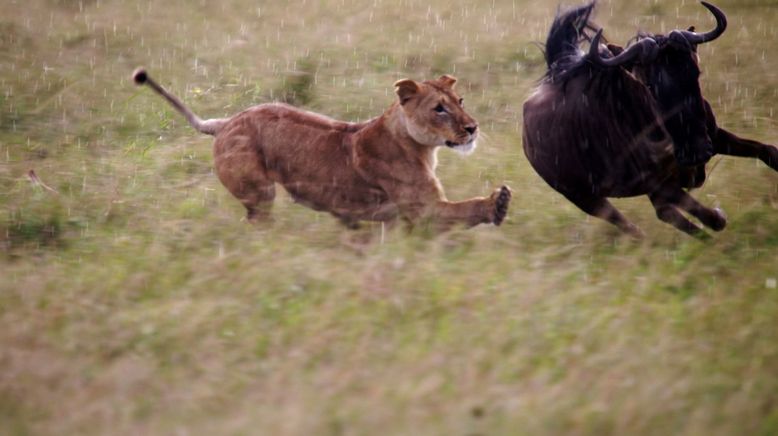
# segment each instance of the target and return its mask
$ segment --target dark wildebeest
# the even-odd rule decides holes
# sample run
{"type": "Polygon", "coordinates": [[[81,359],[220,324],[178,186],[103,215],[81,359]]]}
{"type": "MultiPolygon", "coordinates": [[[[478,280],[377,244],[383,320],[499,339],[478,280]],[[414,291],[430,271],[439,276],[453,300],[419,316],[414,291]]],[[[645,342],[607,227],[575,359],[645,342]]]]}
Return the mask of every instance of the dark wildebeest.
{"type": "Polygon", "coordinates": [[[588,37],[585,31],[597,29],[589,20],[595,3],[573,9],[557,16],[548,35],[545,53],[548,71],[543,81],[524,105],[524,151],[532,166],[545,181],[586,213],[605,219],[631,235],[640,237],[643,233],[616,209],[606,198],[648,195],[660,219],[689,234],[704,235],[701,229],[683,216],[679,208],[699,219],[706,226],[718,232],[726,226],[726,218],[722,211],[705,207],[692,198],[683,188],[700,187],[706,175],[704,165],[714,153],[758,157],[778,171],[778,149],[758,142],[741,139],[717,126],[710,106],[700,92],[696,45],[718,38],[726,29],[726,19],[723,13],[712,5],[702,2],[717,19],[717,28],[701,35],[692,31],[674,31],[667,35],[639,35],[635,42],[625,49],[615,46],[600,46],[601,31],[592,39],[588,54],[578,48],[588,37]]]}

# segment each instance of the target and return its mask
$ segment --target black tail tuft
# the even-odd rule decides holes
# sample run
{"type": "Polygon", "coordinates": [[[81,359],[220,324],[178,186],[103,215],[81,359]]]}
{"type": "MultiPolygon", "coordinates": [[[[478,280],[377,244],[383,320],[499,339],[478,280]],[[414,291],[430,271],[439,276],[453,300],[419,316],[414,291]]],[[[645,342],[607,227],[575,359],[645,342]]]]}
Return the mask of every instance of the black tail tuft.
{"type": "Polygon", "coordinates": [[[133,73],[132,77],[134,81],[137,85],[141,85],[145,84],[148,78],[148,77],[147,73],[145,69],[141,67],[138,67],[133,73]]]}
{"type": "Polygon", "coordinates": [[[579,43],[585,38],[584,33],[584,29],[595,27],[588,21],[596,4],[596,0],[588,4],[559,13],[555,19],[552,25],[547,38],[545,54],[546,62],[550,70],[561,59],[577,56],[579,53],[579,43]]]}

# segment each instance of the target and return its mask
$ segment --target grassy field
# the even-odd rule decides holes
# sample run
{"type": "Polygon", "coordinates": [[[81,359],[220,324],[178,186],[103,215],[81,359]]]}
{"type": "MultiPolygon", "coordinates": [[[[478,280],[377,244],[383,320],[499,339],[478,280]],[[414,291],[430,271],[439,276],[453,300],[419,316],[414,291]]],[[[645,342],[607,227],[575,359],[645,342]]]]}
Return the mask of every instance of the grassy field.
{"type": "MultiPolygon", "coordinates": [[[[705,186],[694,193],[704,204],[719,205],[729,214],[730,227],[703,244],[658,221],[645,197],[614,202],[649,235],[642,243],[622,237],[609,224],[587,217],[544,184],[529,166],[521,150],[521,104],[545,69],[537,42],[543,40],[557,5],[541,0],[446,1],[314,0],[287,2],[227,1],[3,0],[0,22],[0,434],[100,434],[435,435],[778,434],[778,175],[758,161],[715,157],[705,186]],[[155,94],[132,85],[129,73],[141,64],[204,117],[225,116],[253,104],[281,99],[340,119],[363,120],[378,114],[394,100],[392,82],[403,77],[421,79],[454,73],[469,110],[479,119],[486,138],[470,158],[442,150],[438,172],[451,200],[483,195],[504,181],[514,189],[514,200],[505,225],[432,235],[376,225],[348,232],[331,217],[294,204],[285,194],[278,196],[274,224],[254,228],[242,220],[244,211],[212,174],[211,138],[197,134],[155,94]],[[30,168],[57,194],[29,182],[30,168]]],[[[719,40],[701,48],[704,93],[712,102],[721,124],[743,135],[771,143],[778,141],[778,9],[774,0],[719,0],[730,19],[730,30],[719,40]]],[[[601,1],[598,17],[612,40],[625,42],[638,28],[658,32],[694,24],[701,30],[714,24],[708,13],[695,2],[675,0],[601,1]]]]}

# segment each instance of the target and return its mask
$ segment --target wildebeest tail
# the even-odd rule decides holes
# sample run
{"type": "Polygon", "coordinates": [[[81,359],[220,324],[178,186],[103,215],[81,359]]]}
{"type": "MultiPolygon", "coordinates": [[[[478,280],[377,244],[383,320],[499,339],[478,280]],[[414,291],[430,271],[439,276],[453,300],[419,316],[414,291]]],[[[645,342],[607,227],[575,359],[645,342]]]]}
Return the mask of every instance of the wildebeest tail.
{"type": "Polygon", "coordinates": [[[168,92],[160,85],[153,80],[143,68],[139,68],[134,71],[132,78],[137,85],[147,85],[163,97],[180,113],[186,118],[190,125],[200,132],[209,135],[215,136],[230,119],[216,119],[202,120],[187,107],[176,97],[168,92]]]}
{"type": "Polygon", "coordinates": [[[579,44],[584,37],[584,30],[587,28],[593,28],[589,21],[590,16],[597,2],[593,1],[591,3],[565,11],[560,11],[557,15],[552,25],[547,38],[545,49],[545,56],[547,65],[550,71],[555,64],[562,59],[580,56],[579,44]]]}

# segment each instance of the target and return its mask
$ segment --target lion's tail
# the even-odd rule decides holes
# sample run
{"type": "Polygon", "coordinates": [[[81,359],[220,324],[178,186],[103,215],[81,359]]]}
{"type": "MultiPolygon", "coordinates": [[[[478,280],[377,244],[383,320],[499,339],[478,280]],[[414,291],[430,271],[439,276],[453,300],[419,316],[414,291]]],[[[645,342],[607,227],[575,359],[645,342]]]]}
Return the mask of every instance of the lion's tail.
{"type": "Polygon", "coordinates": [[[173,107],[185,117],[192,127],[202,133],[214,136],[222,129],[229,119],[216,119],[202,120],[188,108],[176,97],[168,92],[161,86],[157,83],[149,76],[144,68],[137,68],[134,72],[132,77],[135,83],[140,86],[145,84],[149,86],[156,92],[166,99],[173,107]]]}

